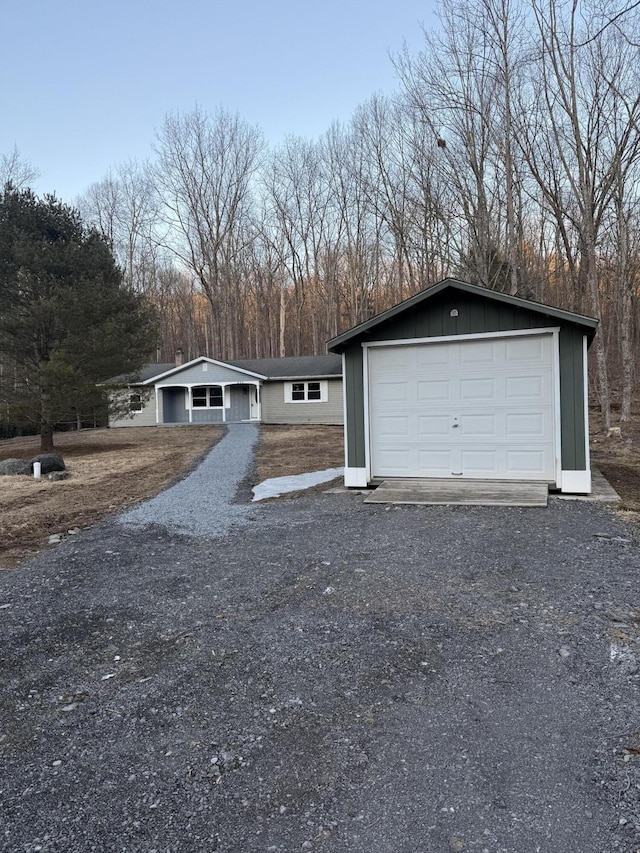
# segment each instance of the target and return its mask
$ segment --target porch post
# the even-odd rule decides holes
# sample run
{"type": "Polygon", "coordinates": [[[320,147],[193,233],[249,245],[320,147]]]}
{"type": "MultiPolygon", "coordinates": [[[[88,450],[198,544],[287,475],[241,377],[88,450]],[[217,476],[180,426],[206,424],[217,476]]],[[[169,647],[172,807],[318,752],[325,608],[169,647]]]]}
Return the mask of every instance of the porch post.
{"type": "Polygon", "coordinates": [[[227,384],[222,384],[222,396],[223,400],[222,415],[222,422],[226,424],[226,404],[227,388],[227,384]]]}
{"type": "Polygon", "coordinates": [[[188,386],[188,414],[189,424],[193,423],[193,415],[192,392],[192,386],[188,386]]]}
{"type": "Polygon", "coordinates": [[[155,421],[157,426],[159,423],[159,394],[162,392],[157,384],[155,387],[155,421]]]}

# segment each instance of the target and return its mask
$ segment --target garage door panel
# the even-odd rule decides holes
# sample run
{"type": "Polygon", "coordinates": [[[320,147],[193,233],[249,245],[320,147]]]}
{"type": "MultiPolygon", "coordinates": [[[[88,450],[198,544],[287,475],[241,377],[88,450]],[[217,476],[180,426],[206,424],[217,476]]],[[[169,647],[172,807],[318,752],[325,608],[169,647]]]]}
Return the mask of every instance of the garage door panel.
{"type": "Polygon", "coordinates": [[[450,476],[452,468],[455,464],[452,452],[445,450],[418,450],[417,455],[418,469],[422,471],[433,471],[435,476],[450,476]]]}
{"type": "Polygon", "coordinates": [[[494,364],[497,358],[496,347],[500,346],[499,342],[489,341],[467,342],[461,345],[458,345],[460,354],[459,360],[461,364],[470,364],[474,365],[481,364],[494,364]]]}
{"type": "Polygon", "coordinates": [[[377,389],[381,402],[389,402],[396,403],[407,402],[409,398],[409,382],[405,382],[383,381],[378,383],[377,389]]]}
{"type": "Polygon", "coordinates": [[[424,415],[418,417],[418,437],[449,437],[450,429],[450,417],[447,415],[424,415]]]}
{"type": "Polygon", "coordinates": [[[474,377],[472,378],[459,380],[459,398],[461,402],[483,400],[481,401],[492,402],[496,400],[496,379],[492,377],[474,377]]]}
{"type": "Polygon", "coordinates": [[[450,354],[447,349],[447,345],[434,345],[422,348],[417,350],[415,354],[415,364],[418,369],[425,367],[430,368],[438,366],[447,366],[450,362],[450,354]]]}
{"type": "Polygon", "coordinates": [[[543,448],[539,450],[507,450],[506,454],[507,458],[507,464],[511,470],[521,473],[523,476],[530,477],[542,474],[545,472],[548,463],[547,454],[543,448]]]}
{"type": "Polygon", "coordinates": [[[398,415],[396,416],[380,416],[377,421],[378,434],[381,436],[410,436],[409,415],[398,415]]]}
{"type": "Polygon", "coordinates": [[[507,362],[534,362],[540,364],[550,364],[549,349],[544,338],[536,336],[531,336],[527,338],[511,339],[505,339],[506,355],[507,362]]]}
{"type": "Polygon", "coordinates": [[[542,438],[548,434],[550,426],[551,412],[543,413],[530,411],[522,414],[506,413],[506,431],[508,435],[520,438],[542,438]]]}
{"type": "Polygon", "coordinates": [[[379,453],[377,462],[381,476],[410,476],[411,467],[410,463],[411,459],[411,455],[408,449],[399,450],[395,449],[385,449],[379,453]],[[399,472],[397,475],[391,472],[399,472]]]}
{"type": "Polygon", "coordinates": [[[553,337],[547,334],[490,340],[373,347],[368,350],[370,438],[369,445],[373,476],[408,476],[479,477],[507,479],[527,478],[553,481],[555,477],[553,378],[553,337]]]}
{"type": "Polygon", "coordinates": [[[489,449],[485,450],[477,449],[471,450],[463,450],[461,453],[461,473],[467,476],[480,477],[494,477],[498,476],[499,470],[499,451],[496,449],[489,449]]]}
{"type": "Polygon", "coordinates": [[[505,390],[506,399],[511,400],[520,400],[533,401],[544,403],[548,397],[545,393],[545,386],[544,377],[537,375],[530,375],[528,376],[506,377],[505,390]]]}
{"type": "Polygon", "coordinates": [[[486,437],[488,436],[497,437],[499,425],[497,414],[466,414],[460,417],[460,423],[459,432],[462,438],[466,439],[478,436],[486,437]]]}
{"type": "Polygon", "coordinates": [[[425,402],[443,402],[452,400],[452,384],[451,380],[445,379],[437,380],[417,380],[416,384],[417,400],[425,402]]]}

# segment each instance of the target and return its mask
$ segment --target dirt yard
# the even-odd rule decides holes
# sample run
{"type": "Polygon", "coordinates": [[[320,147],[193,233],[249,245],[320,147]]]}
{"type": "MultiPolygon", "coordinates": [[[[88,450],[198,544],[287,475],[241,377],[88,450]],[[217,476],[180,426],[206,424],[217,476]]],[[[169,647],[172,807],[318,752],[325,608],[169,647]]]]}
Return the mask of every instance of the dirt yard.
{"type": "MultiPolygon", "coordinates": [[[[104,517],[154,495],[188,471],[223,434],[217,425],[187,428],[134,428],[61,433],[55,436],[56,450],[62,454],[71,476],[67,481],[55,482],[24,477],[0,477],[0,569],[12,567],[47,544],[49,535],[92,525],[104,517]]],[[[269,478],[339,466],[343,464],[343,427],[284,426],[280,427],[264,426],[257,459],[256,482],[269,478]]],[[[30,458],[39,452],[39,437],[23,437],[0,442],[0,460],[11,458],[30,458]]]]}
{"type": "Polygon", "coordinates": [[[628,518],[640,521],[640,416],[635,415],[630,423],[621,427],[621,437],[610,437],[602,428],[599,421],[599,411],[590,411],[591,437],[591,465],[599,469],[621,497],[620,510],[628,514],[628,518]]]}
{"type": "Polygon", "coordinates": [[[288,476],[340,467],[344,464],[343,426],[283,426],[263,425],[261,429],[261,439],[256,458],[258,483],[270,477],[288,476]]]}
{"type": "MultiPolygon", "coordinates": [[[[0,568],[8,568],[45,545],[49,535],[77,527],[86,527],[111,514],[158,492],[193,466],[203,454],[222,434],[221,427],[207,426],[185,430],[177,428],[137,428],[60,433],[55,436],[55,450],[61,453],[71,477],[58,483],[21,476],[0,478],[0,568]]],[[[31,457],[39,452],[39,437],[23,437],[0,442],[0,459],[31,457]]]]}

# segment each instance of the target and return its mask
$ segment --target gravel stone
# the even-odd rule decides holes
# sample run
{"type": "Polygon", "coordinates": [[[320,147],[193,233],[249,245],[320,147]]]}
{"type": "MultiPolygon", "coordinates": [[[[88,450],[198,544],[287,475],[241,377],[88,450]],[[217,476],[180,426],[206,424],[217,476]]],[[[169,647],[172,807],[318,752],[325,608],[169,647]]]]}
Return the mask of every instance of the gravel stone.
{"type": "Polygon", "coordinates": [[[251,454],[258,437],[258,430],[256,424],[229,424],[225,435],[212,449],[198,467],[183,479],[154,498],[139,505],[121,516],[121,523],[133,526],[159,525],[185,535],[212,537],[224,535],[232,526],[247,524],[251,514],[251,507],[232,503],[251,463],[251,454]]]}
{"type": "Polygon", "coordinates": [[[389,512],[348,492],[306,495],[252,506],[233,503],[248,463],[251,430],[241,425],[227,446],[237,461],[227,483],[207,456],[204,478],[185,478],[201,495],[177,493],[148,516],[104,522],[11,572],[0,573],[0,623],[0,791],[2,799],[0,850],[92,851],[257,853],[309,849],[330,853],[473,850],[495,853],[635,853],[640,847],[640,675],[629,663],[640,647],[638,531],[605,506],[551,498],[547,509],[403,506],[389,512]],[[195,512],[214,492],[222,523],[195,512]],[[170,506],[182,495],[192,508],[187,524],[170,506]],[[615,537],[631,540],[625,548],[610,545],[615,537]],[[595,529],[610,539],[593,539],[595,529]]]}

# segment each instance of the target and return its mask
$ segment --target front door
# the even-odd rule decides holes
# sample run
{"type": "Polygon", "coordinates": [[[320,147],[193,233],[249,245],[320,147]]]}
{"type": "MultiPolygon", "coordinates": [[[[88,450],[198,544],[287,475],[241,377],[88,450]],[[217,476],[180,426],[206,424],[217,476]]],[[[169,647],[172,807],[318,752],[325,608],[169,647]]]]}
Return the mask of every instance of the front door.
{"type": "Polygon", "coordinates": [[[250,388],[250,420],[259,420],[259,388],[257,385],[250,388]]]}

